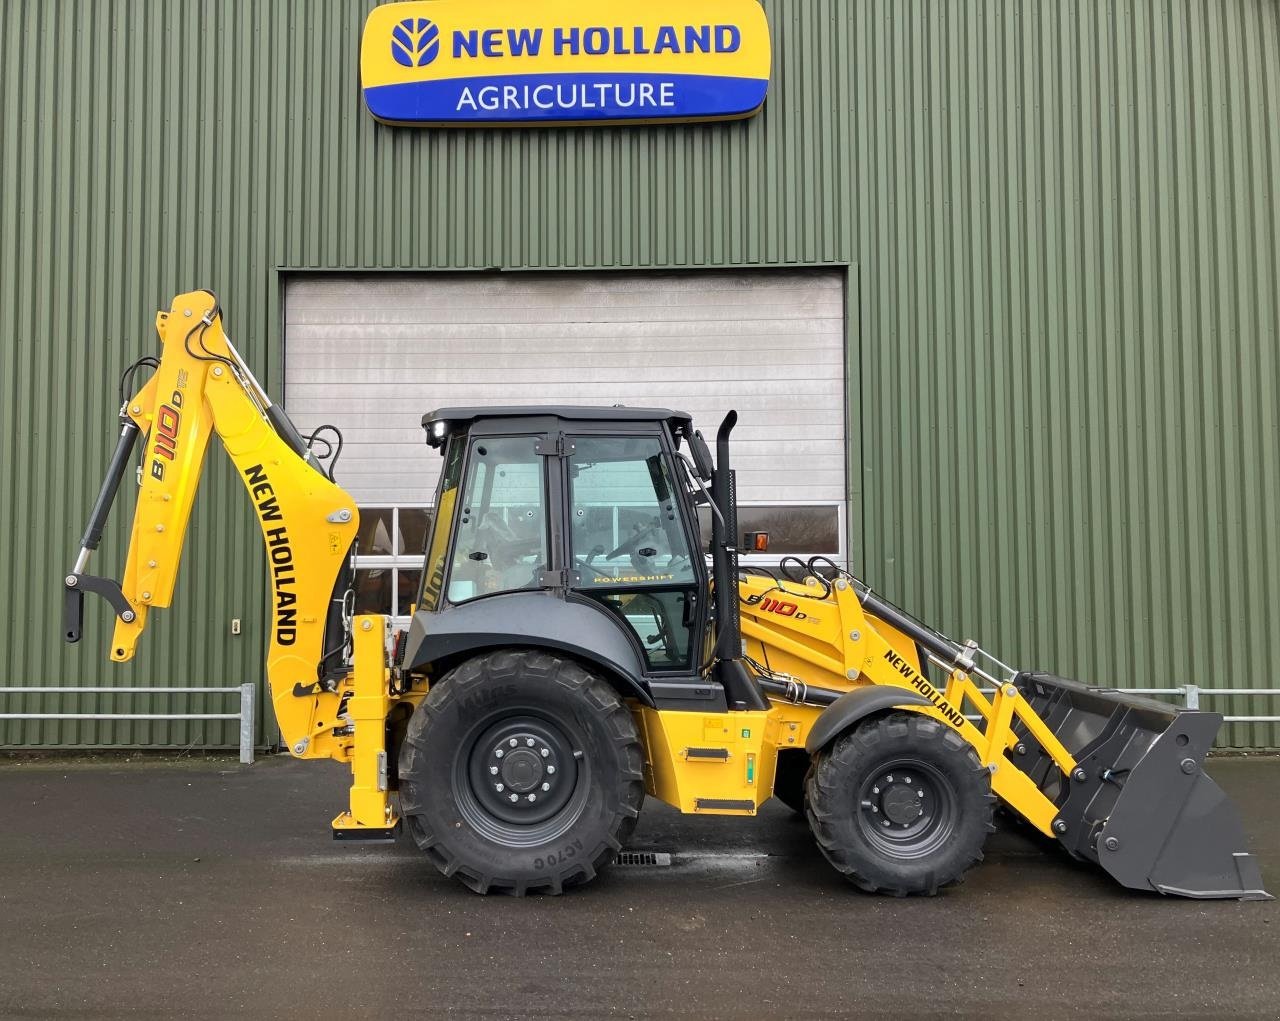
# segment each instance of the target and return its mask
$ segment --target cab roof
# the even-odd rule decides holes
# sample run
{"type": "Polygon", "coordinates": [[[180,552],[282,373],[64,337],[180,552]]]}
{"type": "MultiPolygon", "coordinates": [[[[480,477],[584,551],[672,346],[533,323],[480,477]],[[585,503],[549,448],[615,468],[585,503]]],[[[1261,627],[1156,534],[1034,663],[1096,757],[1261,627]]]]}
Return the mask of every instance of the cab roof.
{"type": "Polygon", "coordinates": [[[428,442],[433,445],[437,443],[433,427],[439,423],[444,423],[446,433],[468,428],[478,420],[545,418],[556,418],[568,421],[611,422],[666,422],[673,433],[692,434],[692,416],[686,412],[667,409],[617,406],[533,405],[488,406],[468,406],[439,408],[424,415],[421,424],[427,432],[428,442]]]}

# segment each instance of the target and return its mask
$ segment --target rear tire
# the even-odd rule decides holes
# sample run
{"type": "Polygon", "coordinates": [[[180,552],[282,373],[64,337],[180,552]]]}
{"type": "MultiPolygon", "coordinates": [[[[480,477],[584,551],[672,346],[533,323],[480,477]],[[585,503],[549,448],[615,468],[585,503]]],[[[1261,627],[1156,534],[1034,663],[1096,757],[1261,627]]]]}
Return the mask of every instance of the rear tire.
{"type": "Polygon", "coordinates": [[[988,772],[970,746],[953,729],[919,713],[895,712],[864,721],[817,754],[807,785],[807,815],[817,843],[827,860],[859,889],[899,896],[936,894],[939,889],[960,881],[965,871],[982,860],[986,836],[993,831],[992,816],[995,801],[988,772]]]}
{"type": "Polygon", "coordinates": [[[399,759],[401,810],[411,836],[440,871],[480,893],[500,892],[518,896],[537,891],[559,894],[564,888],[591,880],[614,855],[635,826],[643,798],[642,753],[631,715],[610,686],[576,662],[533,650],[500,650],[465,662],[435,684],[410,721],[399,759]]]}

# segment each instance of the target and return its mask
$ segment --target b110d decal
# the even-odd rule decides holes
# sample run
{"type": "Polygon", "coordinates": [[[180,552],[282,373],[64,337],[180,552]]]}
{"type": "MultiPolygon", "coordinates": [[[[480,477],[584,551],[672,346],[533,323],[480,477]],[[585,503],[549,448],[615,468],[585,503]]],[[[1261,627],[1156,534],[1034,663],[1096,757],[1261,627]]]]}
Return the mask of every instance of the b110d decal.
{"type": "Polygon", "coordinates": [[[799,604],[793,601],[783,600],[758,594],[754,594],[743,600],[746,605],[763,612],[771,613],[777,616],[815,623],[821,622],[819,618],[802,610],[799,604]]]}
{"type": "Polygon", "coordinates": [[[600,3],[595,0],[418,0],[374,6],[366,21],[361,48],[361,79],[366,104],[377,119],[399,124],[469,124],[562,123],[732,119],[752,115],[762,106],[768,89],[772,53],[768,25],[759,0],[654,0],[642,5],[600,3]]]}
{"type": "Polygon", "coordinates": [[[177,449],[184,399],[188,376],[186,370],[179,370],[175,389],[167,402],[158,409],[152,434],[153,447],[150,474],[154,479],[163,480],[165,476],[165,460],[171,462],[176,459],[177,449]]]}

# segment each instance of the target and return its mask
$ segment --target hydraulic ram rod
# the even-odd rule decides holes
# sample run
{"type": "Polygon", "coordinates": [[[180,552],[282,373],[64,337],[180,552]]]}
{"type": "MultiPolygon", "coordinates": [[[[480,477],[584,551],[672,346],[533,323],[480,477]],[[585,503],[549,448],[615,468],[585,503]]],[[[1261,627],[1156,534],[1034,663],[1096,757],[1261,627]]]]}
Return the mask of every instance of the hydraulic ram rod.
{"type": "Polygon", "coordinates": [[[109,515],[121,482],[128,468],[140,429],[132,420],[125,418],[117,446],[111,460],[103,483],[90,515],[89,521],[81,541],[81,548],[72,574],[82,574],[87,564],[90,553],[98,548],[109,515]]]}
{"type": "Polygon", "coordinates": [[[902,610],[878,596],[868,588],[859,592],[859,598],[864,611],[906,634],[939,659],[951,666],[960,666],[969,671],[973,665],[970,651],[923,624],[902,610]]]}
{"type": "Polygon", "coordinates": [[[228,337],[224,336],[227,349],[245,386],[246,392],[259,406],[277,434],[298,456],[323,475],[324,471],[309,446],[283,408],[273,402],[228,337]]]}

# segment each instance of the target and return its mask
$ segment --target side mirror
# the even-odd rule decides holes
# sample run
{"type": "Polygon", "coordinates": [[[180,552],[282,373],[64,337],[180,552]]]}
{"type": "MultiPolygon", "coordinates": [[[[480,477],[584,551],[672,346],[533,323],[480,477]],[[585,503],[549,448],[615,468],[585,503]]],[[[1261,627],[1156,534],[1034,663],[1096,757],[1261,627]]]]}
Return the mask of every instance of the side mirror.
{"type": "Polygon", "coordinates": [[[699,477],[705,482],[711,482],[713,475],[713,464],[709,449],[700,431],[695,431],[688,439],[691,454],[699,477]]]}

